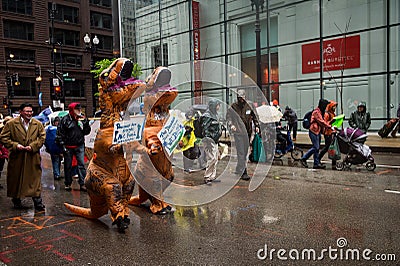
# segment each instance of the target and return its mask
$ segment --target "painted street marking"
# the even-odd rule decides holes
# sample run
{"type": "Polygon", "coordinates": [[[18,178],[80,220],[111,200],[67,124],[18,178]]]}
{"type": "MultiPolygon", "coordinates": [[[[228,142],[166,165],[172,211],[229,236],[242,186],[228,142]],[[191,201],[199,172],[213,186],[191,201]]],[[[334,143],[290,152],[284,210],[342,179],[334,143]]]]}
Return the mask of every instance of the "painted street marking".
{"type": "Polygon", "coordinates": [[[384,190],[385,192],[390,193],[396,194],[400,194],[400,191],[388,190],[384,190]]]}
{"type": "MultiPolygon", "coordinates": [[[[42,217],[34,216],[20,216],[3,219],[0,220],[0,238],[2,242],[12,238],[16,238],[17,242],[13,241],[16,245],[13,249],[11,246],[7,250],[0,252],[0,263],[11,263],[12,259],[8,255],[17,253],[20,251],[28,249],[32,249],[40,251],[46,254],[51,253],[66,261],[73,262],[75,259],[72,254],[65,254],[60,251],[57,246],[63,245],[58,241],[65,239],[72,238],[79,241],[83,241],[85,239],[64,229],[56,230],[56,232],[62,234],[49,239],[41,239],[36,236],[31,234],[39,231],[44,232],[43,230],[66,224],[75,222],[75,220],[70,220],[54,223],[56,217],[52,216],[40,216],[42,217]]],[[[53,234],[48,234],[48,236],[55,235],[53,234]]]]}

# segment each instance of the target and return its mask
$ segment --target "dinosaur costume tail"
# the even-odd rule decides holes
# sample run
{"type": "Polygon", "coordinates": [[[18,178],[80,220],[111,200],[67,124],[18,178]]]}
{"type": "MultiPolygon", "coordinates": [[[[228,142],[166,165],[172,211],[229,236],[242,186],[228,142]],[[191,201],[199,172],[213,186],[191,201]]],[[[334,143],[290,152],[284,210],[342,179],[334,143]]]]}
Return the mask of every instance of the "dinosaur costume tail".
{"type": "Polygon", "coordinates": [[[64,205],[67,209],[76,214],[84,217],[90,219],[95,219],[99,217],[93,214],[90,208],[85,208],[73,205],[66,203],[64,203],[64,205]]]}

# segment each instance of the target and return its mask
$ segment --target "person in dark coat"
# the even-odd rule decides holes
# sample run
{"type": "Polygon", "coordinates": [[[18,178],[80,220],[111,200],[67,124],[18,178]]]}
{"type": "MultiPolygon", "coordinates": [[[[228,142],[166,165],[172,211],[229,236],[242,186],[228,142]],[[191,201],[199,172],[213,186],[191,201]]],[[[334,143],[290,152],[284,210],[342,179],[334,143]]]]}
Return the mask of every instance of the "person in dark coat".
{"type": "Polygon", "coordinates": [[[292,137],[293,135],[292,140],[295,141],[296,141],[298,125],[298,120],[296,112],[288,106],[286,106],[283,114],[283,118],[288,122],[289,130],[290,131],[292,132],[293,129],[292,137]]]}
{"type": "Polygon", "coordinates": [[[45,141],[45,131],[42,123],[32,117],[32,105],[28,103],[24,103],[19,107],[20,116],[12,119],[6,123],[0,135],[0,140],[10,152],[9,157],[9,162],[7,168],[7,197],[11,197],[15,208],[19,209],[23,208],[21,201],[21,197],[32,197],[35,209],[38,211],[44,211],[46,206],[42,203],[41,192],[41,177],[42,173],[41,162],[40,149],[43,145],[45,141]]]}
{"type": "Polygon", "coordinates": [[[57,130],[56,143],[64,147],[64,156],[65,190],[70,191],[72,190],[71,186],[72,182],[72,159],[75,154],[78,165],[78,171],[80,190],[83,191],[87,191],[87,190],[84,184],[84,179],[86,175],[86,171],[84,163],[85,141],[85,135],[90,134],[91,128],[89,124],[89,120],[81,113],[81,104],[74,102],[68,106],[69,113],[62,118],[57,130]]]}
{"type": "Polygon", "coordinates": [[[391,134],[391,135],[394,139],[396,136],[397,131],[400,135],[400,103],[397,110],[397,124],[395,128],[393,130],[391,134]]]}
{"type": "Polygon", "coordinates": [[[204,145],[204,150],[207,162],[207,164],[204,176],[204,183],[209,184],[216,179],[216,168],[218,161],[219,154],[218,145],[219,139],[222,134],[222,129],[220,124],[218,120],[218,112],[220,108],[220,102],[215,99],[211,99],[209,102],[207,111],[202,115],[201,120],[201,127],[203,131],[203,135],[204,137],[202,141],[204,145]]]}
{"type": "Polygon", "coordinates": [[[237,101],[233,103],[228,110],[226,118],[229,130],[233,134],[236,147],[237,155],[237,163],[236,167],[235,174],[241,175],[241,179],[246,180],[250,180],[250,176],[248,175],[246,166],[247,162],[247,158],[250,141],[253,130],[253,124],[257,133],[260,132],[259,127],[256,110],[250,106],[252,104],[246,100],[246,95],[245,90],[241,89],[237,91],[237,101]]]}
{"type": "Polygon", "coordinates": [[[350,117],[349,122],[350,127],[355,128],[353,129],[358,128],[362,130],[366,133],[368,130],[371,124],[371,119],[370,114],[371,113],[367,112],[366,103],[364,102],[360,102],[357,107],[357,110],[352,113],[350,117]]]}

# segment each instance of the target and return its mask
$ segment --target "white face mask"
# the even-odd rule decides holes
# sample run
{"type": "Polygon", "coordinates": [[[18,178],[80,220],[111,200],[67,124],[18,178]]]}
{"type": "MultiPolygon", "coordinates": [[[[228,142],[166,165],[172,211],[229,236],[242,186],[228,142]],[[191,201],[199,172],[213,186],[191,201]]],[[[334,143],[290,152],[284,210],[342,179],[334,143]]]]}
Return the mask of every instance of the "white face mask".
{"type": "Polygon", "coordinates": [[[80,117],[84,116],[83,115],[81,111],[81,109],[74,109],[74,112],[76,116],[80,117]]]}

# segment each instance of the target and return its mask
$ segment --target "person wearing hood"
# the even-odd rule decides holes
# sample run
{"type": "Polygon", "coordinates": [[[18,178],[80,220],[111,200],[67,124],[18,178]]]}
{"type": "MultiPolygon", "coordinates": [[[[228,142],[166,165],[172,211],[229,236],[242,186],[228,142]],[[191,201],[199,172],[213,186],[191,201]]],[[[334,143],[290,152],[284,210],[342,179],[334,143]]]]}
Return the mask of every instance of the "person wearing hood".
{"type": "Polygon", "coordinates": [[[46,148],[46,150],[50,155],[52,163],[53,172],[54,180],[60,180],[60,166],[63,152],[62,147],[55,142],[56,138],[57,130],[60,120],[59,116],[54,118],[52,118],[51,124],[45,129],[46,131],[46,139],[44,144],[46,148]]]}
{"type": "Polygon", "coordinates": [[[235,143],[237,155],[237,162],[236,169],[234,173],[238,175],[241,175],[241,179],[246,180],[250,180],[250,177],[247,172],[247,168],[246,164],[248,159],[247,160],[248,150],[250,145],[250,141],[253,130],[253,123],[256,133],[260,132],[259,125],[255,108],[250,107],[252,102],[246,101],[246,95],[245,90],[241,89],[237,91],[237,101],[233,103],[228,110],[226,117],[228,128],[233,135],[235,143]]]}
{"type": "Polygon", "coordinates": [[[306,168],[308,168],[307,159],[313,155],[314,162],[313,167],[315,169],[325,169],[325,165],[322,165],[319,158],[319,151],[321,139],[321,133],[326,129],[330,129],[335,130],[329,123],[324,120],[325,110],[328,105],[329,101],[325,99],[320,99],[318,105],[312,113],[310,122],[311,124],[309,130],[309,136],[312,143],[312,147],[304,154],[300,161],[302,165],[306,168]]]}
{"type": "Polygon", "coordinates": [[[179,147],[180,147],[179,151],[183,152],[183,164],[185,173],[192,173],[193,169],[194,160],[199,158],[200,152],[199,147],[197,143],[197,139],[194,132],[194,127],[195,129],[194,122],[196,118],[197,120],[195,109],[189,109],[185,114],[186,119],[184,122],[185,131],[184,135],[182,139],[179,143],[179,147]]]}
{"type": "Polygon", "coordinates": [[[86,171],[84,163],[85,141],[85,135],[90,134],[91,128],[89,124],[89,120],[81,113],[81,104],[74,102],[68,106],[69,113],[61,119],[61,121],[57,128],[56,143],[64,147],[64,154],[65,190],[70,191],[72,190],[71,186],[72,182],[72,159],[75,154],[78,165],[78,174],[80,189],[82,191],[87,191],[87,190],[84,184],[84,179],[86,175],[86,171]]]}
{"type": "Polygon", "coordinates": [[[209,102],[207,111],[202,115],[201,120],[201,127],[203,131],[203,135],[204,137],[202,141],[204,146],[204,150],[207,163],[206,168],[204,175],[204,180],[205,184],[209,184],[216,179],[216,168],[218,160],[219,154],[218,145],[219,139],[222,134],[222,130],[220,122],[218,120],[218,112],[220,108],[221,104],[219,100],[215,99],[211,99],[209,102]]]}
{"type": "MultiPolygon", "coordinates": [[[[319,160],[321,160],[328,150],[332,142],[334,137],[333,133],[334,131],[330,128],[325,128],[324,133],[325,146],[324,147],[320,152],[318,158],[319,156],[319,160]]],[[[336,110],[337,106],[337,102],[331,100],[327,106],[326,111],[324,115],[324,119],[330,126],[334,120],[336,110]]],[[[332,169],[336,170],[336,160],[332,160],[332,169]]]]}
{"type": "Polygon", "coordinates": [[[288,106],[286,106],[283,114],[283,118],[284,118],[287,120],[289,128],[289,132],[293,130],[293,136],[292,140],[295,141],[296,141],[298,125],[298,120],[296,112],[288,106]]]}
{"type": "Polygon", "coordinates": [[[396,134],[397,132],[400,133],[400,104],[398,105],[397,114],[397,124],[391,133],[391,136],[394,138],[396,138],[396,134]]]}
{"type": "Polygon", "coordinates": [[[370,114],[371,113],[367,112],[366,103],[364,102],[360,102],[357,107],[357,110],[352,113],[350,117],[349,122],[350,127],[357,129],[356,128],[363,130],[366,134],[371,124],[371,119],[370,114]]]}

